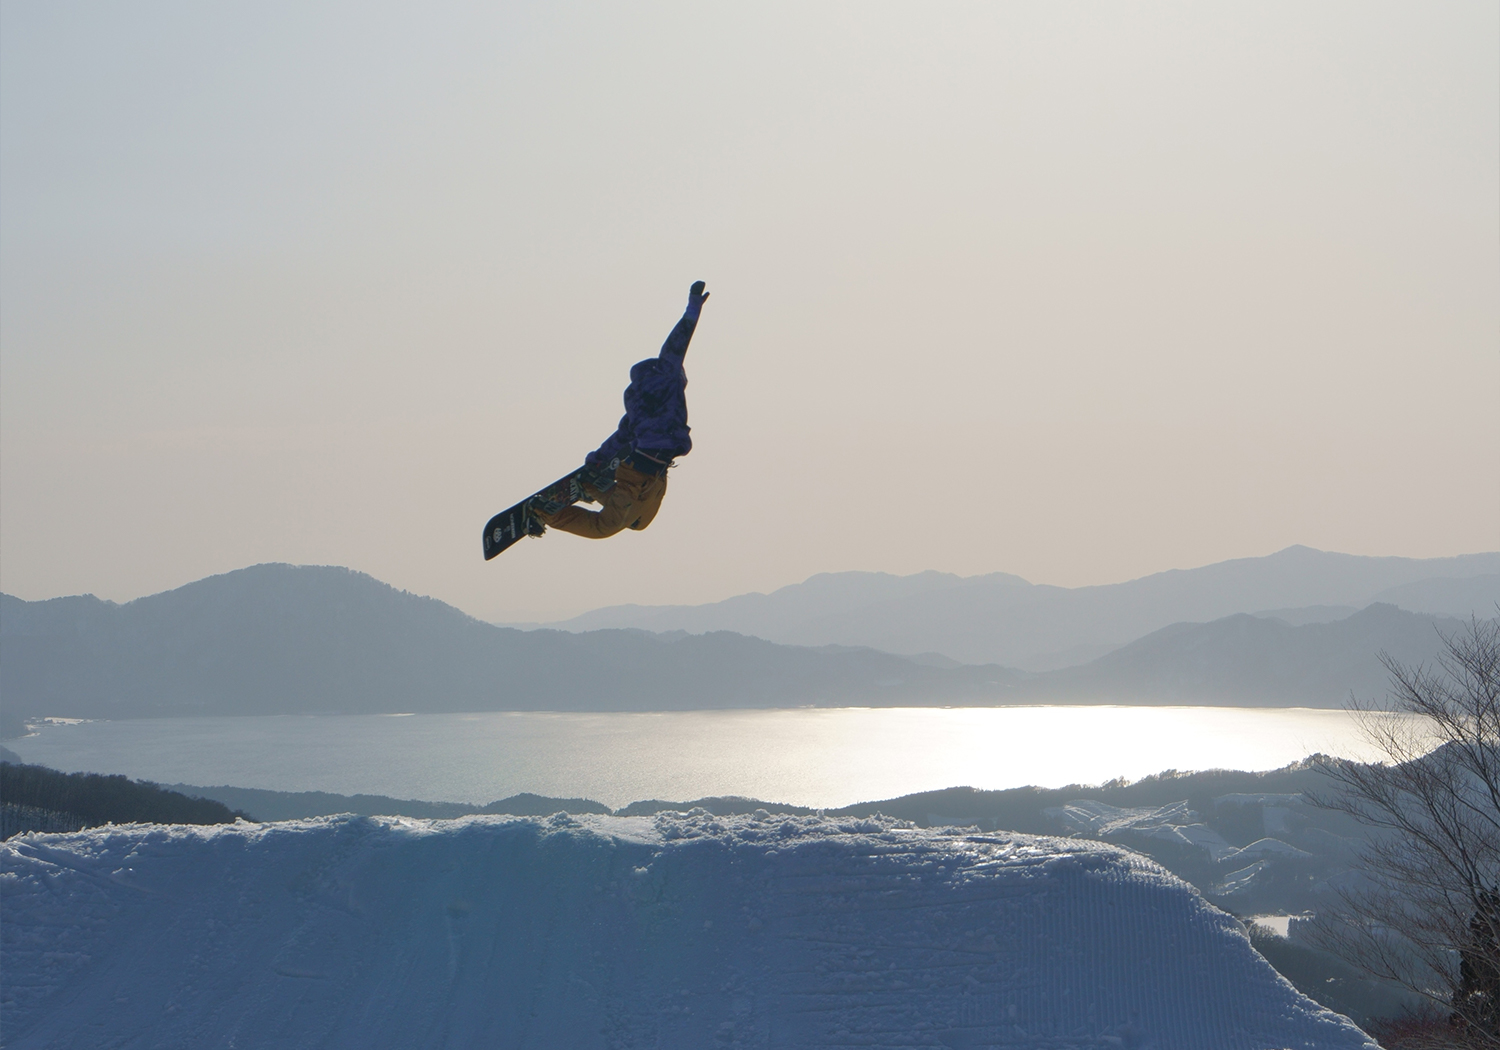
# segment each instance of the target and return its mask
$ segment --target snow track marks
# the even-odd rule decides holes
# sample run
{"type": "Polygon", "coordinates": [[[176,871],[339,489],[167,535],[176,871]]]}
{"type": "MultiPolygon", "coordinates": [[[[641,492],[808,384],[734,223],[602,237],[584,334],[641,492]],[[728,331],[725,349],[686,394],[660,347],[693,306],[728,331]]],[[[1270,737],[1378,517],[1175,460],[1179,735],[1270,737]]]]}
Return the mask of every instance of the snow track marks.
{"type": "Polygon", "coordinates": [[[755,816],[720,819],[701,811],[646,817],[466,818],[454,821],[342,817],[264,825],[124,827],[14,838],[0,847],[3,1044],[9,1048],[514,1048],[909,1047],[1156,1050],[1374,1049],[1359,1029],[1301,996],[1254,953],[1239,925],[1150,861],[1100,843],[914,828],[897,821],[755,816]]]}

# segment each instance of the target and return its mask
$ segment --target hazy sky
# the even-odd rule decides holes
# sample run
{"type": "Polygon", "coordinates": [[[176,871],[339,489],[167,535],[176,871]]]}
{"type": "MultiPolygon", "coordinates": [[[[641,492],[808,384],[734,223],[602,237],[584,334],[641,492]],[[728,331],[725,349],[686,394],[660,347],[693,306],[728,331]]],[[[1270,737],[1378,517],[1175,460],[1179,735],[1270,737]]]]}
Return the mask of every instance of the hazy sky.
{"type": "Polygon", "coordinates": [[[58,3],[4,0],[0,34],[0,588],[30,599],[87,591],[120,601],[261,561],[344,564],[490,619],[548,618],[621,601],[696,603],[842,569],[1004,571],[1063,585],[1107,582],[1302,544],[1356,553],[1436,556],[1500,547],[1500,5],[1473,3],[790,3],[718,4],[58,3]],[[648,531],[597,543],[556,534],[482,562],[479,531],[488,516],[573,467],[613,429],[630,363],[655,353],[698,277],[713,291],[687,363],[695,450],[673,474],[662,514],[648,531]]]}

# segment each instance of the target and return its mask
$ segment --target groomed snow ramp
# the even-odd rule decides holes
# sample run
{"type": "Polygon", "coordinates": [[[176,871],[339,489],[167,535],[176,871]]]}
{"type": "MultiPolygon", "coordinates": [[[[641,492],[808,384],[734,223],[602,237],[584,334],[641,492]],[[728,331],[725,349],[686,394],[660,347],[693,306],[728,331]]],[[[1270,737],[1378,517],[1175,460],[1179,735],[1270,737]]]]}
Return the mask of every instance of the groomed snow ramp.
{"type": "Polygon", "coordinates": [[[1100,843],[916,828],[894,820],[714,816],[700,811],[645,817],[466,818],[455,821],[344,817],[261,825],[112,827],[70,834],[19,836],[0,846],[0,1037],[7,1048],[327,1048],[414,1050],[518,1048],[924,1047],[1149,1050],[1376,1050],[1354,1025],[1301,996],[1254,952],[1238,924],[1149,860],[1100,843]]]}

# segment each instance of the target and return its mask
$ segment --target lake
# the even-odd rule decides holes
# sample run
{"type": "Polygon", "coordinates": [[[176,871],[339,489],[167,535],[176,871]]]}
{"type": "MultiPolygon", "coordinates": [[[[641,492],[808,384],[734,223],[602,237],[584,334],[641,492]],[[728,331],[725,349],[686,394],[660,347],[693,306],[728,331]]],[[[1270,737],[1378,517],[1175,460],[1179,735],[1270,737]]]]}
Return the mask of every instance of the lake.
{"type": "Polygon", "coordinates": [[[522,792],[593,799],[613,807],[651,798],[679,801],[714,795],[735,795],[815,807],[833,807],[959,785],[984,789],[1100,783],[1118,777],[1135,779],[1167,769],[1273,769],[1318,752],[1360,758],[1370,754],[1350,716],[1343,711],[1296,708],[1062,706],[934,709],[820,709],[593,714],[528,712],[424,715],[220,717],[54,723],[7,745],[25,760],[63,770],[114,773],[165,783],[379,794],[398,798],[485,803],[522,792]]]}

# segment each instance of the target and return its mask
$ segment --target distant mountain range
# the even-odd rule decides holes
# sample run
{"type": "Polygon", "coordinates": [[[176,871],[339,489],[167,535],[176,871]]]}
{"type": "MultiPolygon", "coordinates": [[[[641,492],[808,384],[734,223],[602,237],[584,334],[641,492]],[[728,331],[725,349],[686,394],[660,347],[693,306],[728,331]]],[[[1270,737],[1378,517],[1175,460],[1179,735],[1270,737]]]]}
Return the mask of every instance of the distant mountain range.
{"type": "Polygon", "coordinates": [[[979,696],[1020,676],[1018,672],[981,667],[952,670],[923,666],[897,656],[862,649],[822,652],[724,632],[671,639],[633,630],[524,632],[489,625],[439,601],[399,591],[366,575],[340,568],[262,565],[214,577],[121,605],[86,596],[31,602],[0,595],[0,700],[8,714],[101,717],[318,712],[416,712],[498,710],[643,710],[919,702],[930,695],[950,700],[979,696]]]}
{"type": "Polygon", "coordinates": [[[1337,706],[1353,691],[1370,700],[1384,695],[1385,673],[1376,656],[1383,650],[1406,662],[1430,661],[1461,622],[1376,604],[1328,623],[1323,612],[1307,623],[1238,614],[1203,623],[1175,623],[1079,666],[1038,673],[991,664],[964,665],[932,655],[909,658],[858,646],[795,647],[731,632],[654,634],[636,629],[521,631],[483,623],[442,602],[403,592],[349,569],[261,564],[121,605],[84,595],[34,603],[0,595],[0,708],[8,737],[27,716],[110,718],[213,714],[446,712],[496,710],[620,711],[811,706],[898,706],[1097,702],[1337,706]]]}
{"type": "Polygon", "coordinates": [[[1194,569],[1163,572],[1119,584],[1073,588],[1032,584],[1017,576],[1001,573],[973,577],[927,572],[905,577],[861,572],[822,574],[768,594],[747,594],[699,606],[613,606],[545,626],[573,631],[619,628],[688,632],[731,631],[785,644],[863,646],[902,655],[938,654],[963,663],[996,663],[1036,672],[1078,665],[1176,622],[1207,622],[1230,615],[1272,610],[1293,624],[1341,618],[1379,601],[1433,616],[1492,617],[1500,600],[1500,551],[1437,559],[1361,557],[1294,546],[1269,556],[1234,560],[1194,569]]]}
{"type": "Polygon", "coordinates": [[[1085,664],[1036,675],[1025,682],[1020,689],[1033,700],[1071,701],[1084,696],[1119,703],[1265,705],[1274,697],[1292,705],[1339,706],[1352,694],[1364,701],[1379,701],[1385,696],[1389,675],[1378,656],[1383,652],[1406,664],[1433,663],[1442,649],[1442,639],[1466,628],[1465,621],[1410,612],[1380,602],[1336,621],[1292,625],[1280,619],[1237,614],[1203,624],[1173,624],[1085,664]]]}

